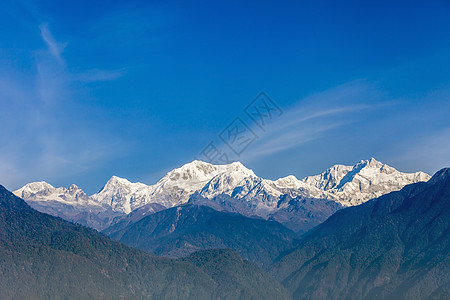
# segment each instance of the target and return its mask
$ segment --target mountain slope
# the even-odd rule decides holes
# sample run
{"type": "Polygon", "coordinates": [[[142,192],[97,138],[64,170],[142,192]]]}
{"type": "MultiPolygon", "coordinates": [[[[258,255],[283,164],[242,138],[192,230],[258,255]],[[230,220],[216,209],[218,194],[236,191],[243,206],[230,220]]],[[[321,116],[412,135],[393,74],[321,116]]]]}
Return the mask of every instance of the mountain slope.
{"type": "MultiPolygon", "coordinates": [[[[185,258],[181,259],[181,261],[189,262],[202,269],[217,282],[223,283],[219,287],[219,293],[224,295],[228,298],[239,298],[244,299],[254,297],[253,295],[247,294],[246,290],[258,290],[259,286],[271,285],[271,281],[266,276],[262,276],[254,265],[244,260],[236,253],[229,249],[213,249],[194,253],[185,258]],[[244,274],[249,273],[255,274],[254,281],[247,281],[244,274]],[[243,286],[238,290],[233,286],[232,282],[238,282],[243,286]],[[230,268],[231,264],[235,267],[230,268]],[[232,264],[229,262],[235,262],[232,264]]],[[[280,299],[278,298],[271,298],[261,290],[257,298],[264,299],[280,299]]],[[[281,297],[290,298],[286,291],[280,291],[281,297]]]]}
{"type": "MultiPolygon", "coordinates": [[[[298,234],[302,234],[317,225],[321,223],[338,210],[345,207],[336,202],[323,199],[309,198],[300,196],[293,198],[288,195],[284,195],[279,197],[278,204],[278,209],[266,216],[267,219],[276,221],[298,234]]],[[[194,194],[190,199],[188,204],[207,206],[219,211],[238,213],[242,215],[255,218],[259,218],[259,216],[253,214],[252,206],[252,202],[241,201],[225,194],[219,195],[211,199],[204,198],[198,194],[194,194]]]]}
{"type": "Polygon", "coordinates": [[[311,298],[316,299],[425,299],[429,297],[449,298],[450,268],[450,169],[444,169],[439,172],[427,183],[419,183],[406,186],[401,191],[388,194],[358,206],[340,210],[326,221],[308,233],[301,241],[298,247],[280,259],[271,269],[271,273],[283,283],[293,295],[295,299],[311,298]]]}
{"type": "Polygon", "coordinates": [[[124,227],[118,225],[108,228],[105,232],[115,239],[126,244],[149,252],[154,254],[177,258],[182,257],[199,250],[219,248],[230,248],[236,251],[243,257],[253,262],[259,266],[265,268],[282,252],[292,247],[292,244],[295,234],[277,222],[248,218],[241,215],[216,211],[208,207],[192,205],[183,205],[158,212],[147,216],[136,222],[124,227]]]}
{"type": "Polygon", "coordinates": [[[226,256],[215,258],[231,272],[236,269],[240,273],[230,277],[228,284],[234,292],[225,294],[217,281],[205,271],[188,262],[179,262],[168,259],[156,257],[111,240],[93,230],[35,211],[22,200],[0,185],[0,299],[65,299],[69,297],[75,299],[146,299],[150,298],[167,299],[219,299],[229,295],[232,299],[244,294],[246,298],[260,298],[263,294],[270,298],[285,298],[281,286],[257,268],[245,268],[235,259],[230,259],[226,256]],[[256,278],[264,278],[261,285],[256,278]],[[240,278],[238,282],[232,278],[240,278]]]}
{"type": "Polygon", "coordinates": [[[269,220],[274,220],[282,224],[288,228],[299,234],[302,234],[323,222],[330,216],[337,211],[345,207],[336,202],[324,199],[320,199],[297,197],[292,199],[291,197],[285,197],[280,202],[280,209],[269,215],[269,220]],[[287,203],[287,206],[282,204],[287,203]]]}

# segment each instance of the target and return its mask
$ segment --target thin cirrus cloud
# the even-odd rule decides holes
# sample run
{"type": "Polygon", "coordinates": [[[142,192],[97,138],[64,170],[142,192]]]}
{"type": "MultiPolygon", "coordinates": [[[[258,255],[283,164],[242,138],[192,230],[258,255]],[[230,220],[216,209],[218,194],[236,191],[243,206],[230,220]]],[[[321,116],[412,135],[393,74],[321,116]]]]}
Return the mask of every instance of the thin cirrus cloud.
{"type": "Polygon", "coordinates": [[[9,142],[0,144],[0,175],[1,183],[11,190],[17,188],[25,182],[40,180],[51,180],[62,175],[67,176],[86,171],[105,159],[113,157],[123,150],[123,145],[118,138],[110,134],[99,124],[92,125],[84,122],[90,112],[77,110],[76,101],[77,91],[71,88],[71,82],[94,82],[115,80],[123,76],[125,70],[104,70],[93,68],[78,73],[71,71],[64,58],[64,50],[71,45],[67,42],[61,42],[56,39],[51,30],[49,23],[41,23],[35,26],[39,28],[39,36],[45,47],[37,44],[30,51],[34,65],[30,65],[30,70],[24,69],[5,69],[0,72],[0,101],[2,108],[0,115],[0,139],[9,142]]]}
{"type": "MultiPolygon", "coordinates": [[[[340,121],[342,122],[331,122],[326,124],[322,124],[318,126],[311,126],[307,124],[304,125],[300,131],[298,127],[292,127],[284,131],[276,130],[272,131],[268,136],[262,137],[260,141],[256,142],[254,146],[249,148],[248,152],[243,155],[242,159],[247,162],[251,162],[254,160],[259,160],[299,146],[320,138],[328,132],[351,123],[351,122],[340,121]]],[[[299,127],[300,123],[298,123],[299,127]]]]}
{"type": "Polygon", "coordinates": [[[281,116],[275,118],[265,126],[264,131],[250,121],[246,122],[259,137],[238,157],[234,157],[227,145],[221,145],[222,152],[228,153],[230,158],[250,163],[260,161],[274,155],[280,155],[283,151],[287,151],[323,138],[339,129],[365,120],[368,114],[380,113],[385,108],[397,105],[398,101],[382,97],[381,92],[376,89],[374,85],[362,80],[356,80],[307,97],[290,107],[286,108],[281,116]]]}
{"type": "MultiPolygon", "coordinates": [[[[68,74],[72,81],[76,81],[87,82],[108,81],[115,80],[123,76],[125,72],[124,68],[116,70],[106,70],[95,68],[93,68],[80,73],[72,73],[68,71],[70,70],[65,70],[68,74]]],[[[68,44],[67,42],[60,42],[56,41],[51,32],[48,23],[41,23],[39,27],[42,40],[44,41],[48,48],[48,51],[57,62],[65,66],[65,61],[63,57],[63,53],[68,44]]]]}
{"type": "MultiPolygon", "coordinates": [[[[338,163],[355,163],[359,159],[374,157],[401,170],[413,172],[421,170],[432,174],[446,165],[450,165],[448,154],[450,150],[448,114],[449,102],[445,102],[450,92],[445,88],[420,97],[416,100],[395,98],[386,93],[374,83],[370,84],[364,81],[354,81],[308,97],[289,109],[285,109],[285,113],[273,123],[267,125],[267,129],[243,154],[241,159],[261,168],[271,161],[276,161],[280,165],[285,165],[285,170],[289,170],[292,163],[290,159],[284,160],[283,157],[291,157],[293,151],[298,157],[306,157],[306,161],[321,162],[327,158],[329,166],[338,163]],[[354,157],[354,161],[350,161],[347,157],[354,157]]],[[[291,171],[303,176],[311,175],[302,171],[300,167],[291,171]]]]}
{"type": "Polygon", "coordinates": [[[63,59],[62,54],[67,45],[66,41],[65,43],[57,42],[54,38],[49,28],[47,23],[43,23],[39,25],[39,26],[41,37],[48,47],[49,51],[54,58],[60,63],[64,63],[63,59]]]}

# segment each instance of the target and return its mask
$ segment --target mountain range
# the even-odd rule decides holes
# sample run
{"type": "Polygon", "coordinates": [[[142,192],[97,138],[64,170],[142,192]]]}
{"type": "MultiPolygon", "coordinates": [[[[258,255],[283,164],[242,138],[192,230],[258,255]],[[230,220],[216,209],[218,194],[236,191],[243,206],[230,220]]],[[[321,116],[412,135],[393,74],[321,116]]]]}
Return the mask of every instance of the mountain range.
{"type": "Polygon", "coordinates": [[[153,187],[114,177],[95,195],[89,196],[74,185],[69,188],[55,188],[45,182],[31,183],[16,191],[17,195],[28,199],[29,206],[21,199],[0,187],[0,298],[62,298],[69,294],[77,298],[162,298],[223,299],[432,299],[450,299],[450,169],[443,169],[431,177],[422,172],[406,174],[370,158],[353,166],[335,165],[321,174],[298,180],[293,175],[273,181],[260,178],[240,163],[217,166],[195,161],[170,172],[153,187]],[[77,220],[99,226],[103,233],[35,211],[30,205],[72,221],[77,220]]]}
{"type": "Polygon", "coordinates": [[[154,256],[147,253],[124,245],[108,238],[94,230],[42,213],[38,212],[0,185],[0,299],[263,299],[290,299],[288,295],[280,284],[255,266],[239,257],[233,250],[219,249],[198,252],[179,261],[154,256]]]}
{"type": "Polygon", "coordinates": [[[69,188],[56,188],[45,182],[32,182],[13,192],[37,210],[101,230],[114,224],[125,216],[136,210],[140,211],[138,215],[145,215],[187,203],[208,206],[218,210],[238,213],[245,216],[276,220],[297,232],[305,232],[323,221],[336,211],[344,207],[357,205],[384,194],[401,189],[405,185],[421,181],[426,181],[431,177],[423,172],[411,173],[403,173],[372,158],[360,162],[353,166],[335,165],[319,175],[310,176],[300,180],[292,175],[274,181],[256,176],[253,171],[237,162],[226,165],[214,165],[197,160],[169,172],[153,186],[113,176],[98,193],[88,197],[81,189],[73,185],[69,188]]]}

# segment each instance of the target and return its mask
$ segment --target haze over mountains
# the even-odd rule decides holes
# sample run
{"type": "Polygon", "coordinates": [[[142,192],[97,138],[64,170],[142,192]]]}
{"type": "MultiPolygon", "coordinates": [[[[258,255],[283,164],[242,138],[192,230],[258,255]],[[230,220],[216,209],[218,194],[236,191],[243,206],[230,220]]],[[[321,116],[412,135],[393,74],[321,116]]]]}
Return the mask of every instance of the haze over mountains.
{"type": "Polygon", "coordinates": [[[333,213],[342,207],[360,204],[370,199],[399,189],[408,184],[427,180],[431,177],[423,172],[411,173],[404,173],[373,159],[364,160],[353,166],[335,165],[319,175],[307,177],[301,180],[292,175],[273,181],[256,176],[254,172],[237,162],[227,165],[214,165],[200,161],[193,161],[169,172],[153,186],[140,183],[133,183],[125,179],[113,176],[98,193],[88,196],[73,184],[69,189],[56,188],[45,182],[30,183],[14,192],[17,196],[24,198],[33,208],[101,230],[113,224],[118,216],[127,214],[139,208],[141,214],[147,214],[186,203],[204,205],[220,210],[239,213],[245,216],[277,220],[295,231],[303,232],[322,222],[333,213]]]}
{"type": "Polygon", "coordinates": [[[81,297],[120,298],[179,298],[282,299],[291,297],[295,299],[447,299],[450,295],[450,169],[442,169],[431,178],[423,173],[405,174],[372,159],[351,166],[335,166],[318,175],[299,180],[292,176],[273,181],[259,178],[239,163],[217,166],[195,161],[169,173],[153,187],[113,177],[98,194],[88,196],[75,186],[68,188],[55,188],[45,183],[31,183],[14,193],[35,199],[28,203],[66,217],[77,216],[81,220],[102,222],[103,232],[119,242],[146,251],[150,254],[119,244],[92,230],[35,211],[23,201],[0,187],[1,253],[3,278],[0,285],[5,287],[2,297],[55,298],[59,291],[54,281],[59,277],[64,285],[61,295],[72,292],[81,297]],[[137,203],[143,204],[126,214],[124,208],[131,208],[137,203]],[[27,277],[31,284],[24,286],[19,279],[27,277]],[[160,255],[180,259],[175,261],[150,255],[160,255]],[[377,199],[365,200],[369,195],[379,195],[377,199]],[[77,213],[90,217],[83,220],[77,213]]]}
{"type": "Polygon", "coordinates": [[[198,250],[221,248],[229,248],[234,250],[246,259],[265,269],[283,252],[292,248],[296,234],[276,221],[268,221],[261,219],[250,218],[234,213],[220,212],[206,206],[200,206],[187,204],[167,209],[144,217],[136,222],[130,222],[125,224],[119,223],[108,228],[103,232],[116,240],[128,245],[144,250],[153,254],[176,258],[184,257],[198,250]]]}

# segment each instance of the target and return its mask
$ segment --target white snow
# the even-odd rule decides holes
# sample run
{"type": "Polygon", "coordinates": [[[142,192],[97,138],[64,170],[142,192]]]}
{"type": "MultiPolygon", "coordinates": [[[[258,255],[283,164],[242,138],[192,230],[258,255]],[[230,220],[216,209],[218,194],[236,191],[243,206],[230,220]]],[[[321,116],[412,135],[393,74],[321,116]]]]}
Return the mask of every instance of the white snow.
{"type": "Polygon", "coordinates": [[[43,202],[42,203],[55,201],[61,203],[73,206],[95,206],[99,207],[101,204],[85,194],[81,189],[74,184],[68,188],[56,188],[49,184],[44,181],[39,182],[35,182],[27,184],[23,187],[13,192],[15,195],[24,199],[28,201],[39,202],[43,202]]]}
{"type": "Polygon", "coordinates": [[[143,183],[132,183],[126,179],[113,176],[100,191],[90,197],[74,185],[68,189],[62,188],[55,188],[46,182],[36,182],[28,184],[13,193],[29,201],[44,201],[48,200],[63,201],[79,205],[108,205],[115,211],[128,213],[149,203],[158,203],[168,208],[188,202],[191,195],[197,192],[204,197],[210,199],[222,194],[226,194],[244,203],[254,211],[250,213],[264,217],[278,209],[277,205],[281,196],[285,195],[327,199],[338,202],[346,206],[358,205],[371,199],[401,188],[406,185],[420,181],[426,181],[431,177],[423,172],[411,173],[403,173],[372,158],[368,160],[363,160],[354,166],[336,165],[317,175],[307,177],[301,180],[292,175],[274,181],[261,178],[255,175],[253,171],[247,168],[239,162],[226,165],[214,165],[197,160],[170,171],[154,185],[147,185],[143,183]]]}

